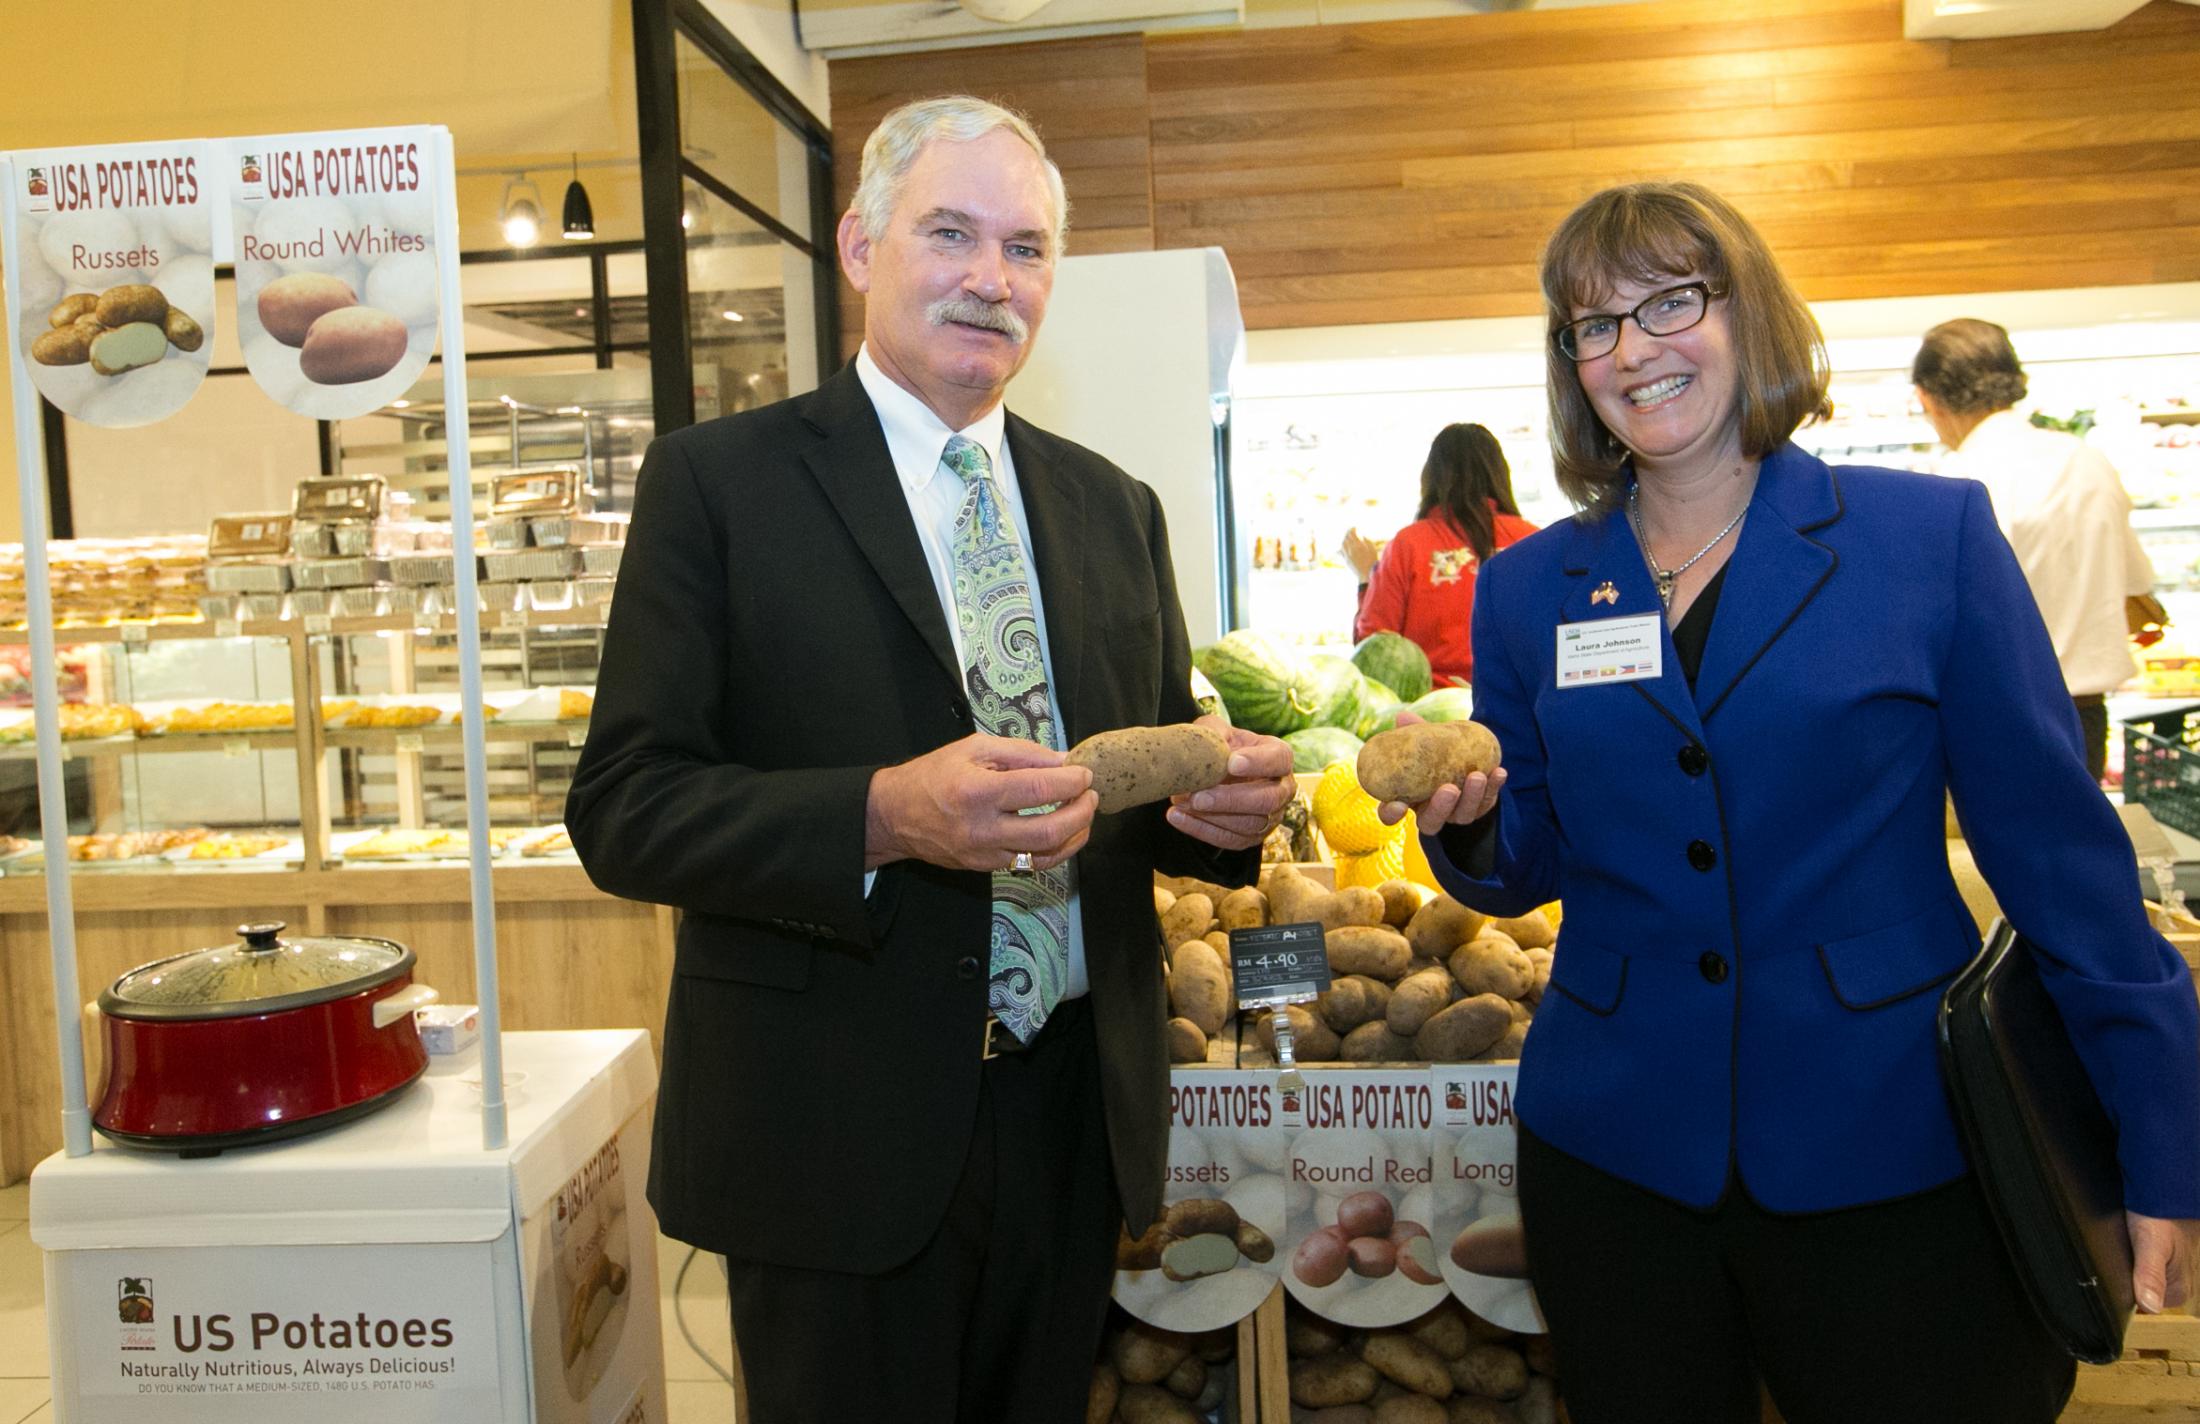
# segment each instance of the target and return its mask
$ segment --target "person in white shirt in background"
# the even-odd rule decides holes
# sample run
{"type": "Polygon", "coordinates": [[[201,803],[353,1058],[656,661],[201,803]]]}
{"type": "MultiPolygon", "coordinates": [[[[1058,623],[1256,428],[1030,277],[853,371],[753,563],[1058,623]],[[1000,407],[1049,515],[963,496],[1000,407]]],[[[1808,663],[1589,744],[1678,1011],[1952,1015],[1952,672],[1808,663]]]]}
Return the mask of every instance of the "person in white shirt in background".
{"type": "Polygon", "coordinates": [[[2046,624],[2079,719],[2088,765],[2097,781],[2104,772],[2109,727],[2104,697],[2135,674],[2125,610],[2127,598],[2151,593],[2156,575],[2130,523],[2131,502],[2116,471],[2104,455],[2068,433],[2035,427],[2011,408],[2027,394],[2027,379],[2005,328],[1968,317],[1941,323],[1926,334],[1910,373],[1926,417],[1952,453],[1942,473],[1978,479],[1988,487],[1998,522],[2014,550],[2046,624]]]}

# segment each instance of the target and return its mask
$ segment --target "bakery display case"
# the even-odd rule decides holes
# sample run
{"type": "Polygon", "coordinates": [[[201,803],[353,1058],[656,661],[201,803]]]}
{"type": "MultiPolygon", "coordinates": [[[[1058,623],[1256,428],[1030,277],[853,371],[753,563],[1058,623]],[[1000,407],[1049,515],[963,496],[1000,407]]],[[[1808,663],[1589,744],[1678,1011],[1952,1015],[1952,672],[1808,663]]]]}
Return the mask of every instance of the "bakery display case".
{"type": "MultiPolygon", "coordinates": [[[[157,872],[253,868],[330,869],[368,863],[415,863],[466,856],[450,526],[409,517],[408,503],[370,476],[302,480],[292,512],[219,517],[206,540],[120,550],[61,547],[57,567],[77,571],[59,632],[79,673],[61,710],[65,753],[86,767],[71,801],[72,858],[84,866],[157,872]],[[100,571],[102,563],[140,571],[130,576],[100,571]]],[[[595,509],[582,471],[562,466],[493,475],[477,570],[483,615],[484,734],[491,748],[491,810],[497,851],[531,859],[572,858],[558,823],[577,750],[585,739],[606,611],[623,544],[625,515],[595,509]]],[[[41,871],[37,826],[17,818],[0,843],[0,876],[41,871]]],[[[28,708],[0,718],[0,761],[31,757],[28,708]]]]}
{"type": "MultiPolygon", "coordinates": [[[[103,983],[143,960],[148,937],[222,940],[243,920],[284,920],[305,933],[389,937],[409,945],[450,1000],[475,998],[457,624],[449,525],[427,516],[394,483],[349,475],[302,480],[290,510],[222,517],[195,538],[53,544],[70,848],[83,982],[103,983]]],[[[671,912],[606,896],[590,883],[559,823],[574,765],[587,735],[611,587],[623,552],[624,518],[576,462],[489,474],[476,543],[493,890],[509,1026],[528,1030],[654,1024],[671,974],[671,912]]],[[[43,973],[47,919],[20,584],[20,562],[0,553],[0,697],[0,767],[0,983],[33,984],[43,973]]],[[[0,1005],[0,1035],[14,1046],[1,1071],[0,1179],[55,1147],[54,1025],[33,992],[0,1005]]]]}

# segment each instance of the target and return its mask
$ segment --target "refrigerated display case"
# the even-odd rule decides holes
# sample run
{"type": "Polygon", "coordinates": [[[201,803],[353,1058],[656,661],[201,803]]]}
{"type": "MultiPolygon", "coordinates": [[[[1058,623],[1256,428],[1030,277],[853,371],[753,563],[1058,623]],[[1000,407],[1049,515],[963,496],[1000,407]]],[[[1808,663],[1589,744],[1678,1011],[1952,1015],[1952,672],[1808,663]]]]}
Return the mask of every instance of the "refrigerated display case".
{"type": "MultiPolygon", "coordinates": [[[[1415,517],[1420,470],[1429,442],[1444,425],[1462,420],[1488,425],[1505,449],[1523,516],[1545,526],[1574,512],[1552,478],[1541,320],[1525,317],[1396,326],[1253,332],[1232,409],[1233,558],[1242,579],[1238,622],[1312,646],[1350,645],[1355,581],[1339,549],[1346,528],[1381,541],[1415,517]]],[[[1931,471],[1944,454],[1910,387],[1907,370],[1924,331],[1954,316],[1983,316],[2010,328],[2032,381],[2024,409],[2063,419],[2090,411],[2088,438],[2116,463],[2138,507],[2142,536],[2180,569],[2173,619],[2192,628],[2200,646],[2200,406],[2200,285],[1817,303],[1833,366],[1833,419],[1798,431],[1796,443],[1830,461],[1931,471]]]]}

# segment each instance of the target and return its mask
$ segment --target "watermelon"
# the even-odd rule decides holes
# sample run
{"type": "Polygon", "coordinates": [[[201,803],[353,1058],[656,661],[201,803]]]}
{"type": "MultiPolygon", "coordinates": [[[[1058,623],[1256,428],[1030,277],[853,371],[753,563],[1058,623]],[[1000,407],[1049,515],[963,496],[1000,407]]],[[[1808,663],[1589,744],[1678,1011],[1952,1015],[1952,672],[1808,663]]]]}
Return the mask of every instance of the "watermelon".
{"type": "Polygon", "coordinates": [[[1394,724],[1397,710],[1405,704],[1396,692],[1382,682],[1364,676],[1361,692],[1362,715],[1351,729],[1354,735],[1364,739],[1378,730],[1394,724]]]}
{"type": "Polygon", "coordinates": [[[1308,659],[1315,705],[1312,717],[1312,725],[1350,729],[1360,721],[1364,712],[1362,692],[1366,680],[1357,667],[1344,657],[1316,653],[1308,659]]]}
{"type": "Polygon", "coordinates": [[[1355,762],[1362,743],[1360,738],[1340,728],[1327,726],[1316,726],[1289,734],[1282,739],[1292,748],[1294,772],[1319,772],[1335,761],[1355,762]]]}
{"type": "Polygon", "coordinates": [[[1472,710],[1472,694],[1469,688],[1453,686],[1439,688],[1416,700],[1409,702],[1403,710],[1410,712],[1424,721],[1439,722],[1469,720],[1472,710]]]}
{"type": "Polygon", "coordinates": [[[1410,639],[1397,632],[1378,631],[1361,640],[1352,651],[1351,660],[1365,675],[1393,688],[1399,697],[1409,702],[1426,695],[1433,686],[1431,665],[1424,651],[1410,639]]]}
{"type": "Polygon", "coordinates": [[[1233,631],[1205,650],[1205,660],[1200,667],[1219,694],[1233,724],[1264,735],[1282,736],[1312,725],[1318,703],[1316,673],[1291,647],[1271,637],[1247,630],[1233,631]]]}

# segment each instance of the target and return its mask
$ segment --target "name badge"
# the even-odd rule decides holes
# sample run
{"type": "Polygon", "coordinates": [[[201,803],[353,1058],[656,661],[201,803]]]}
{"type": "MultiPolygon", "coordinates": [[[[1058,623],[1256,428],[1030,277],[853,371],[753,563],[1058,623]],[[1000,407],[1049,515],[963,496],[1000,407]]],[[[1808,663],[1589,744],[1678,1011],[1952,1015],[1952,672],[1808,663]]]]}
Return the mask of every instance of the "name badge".
{"type": "Polygon", "coordinates": [[[1556,683],[1559,690],[1661,677],[1661,617],[1655,613],[1642,615],[1560,624],[1557,629],[1556,683]]]}

